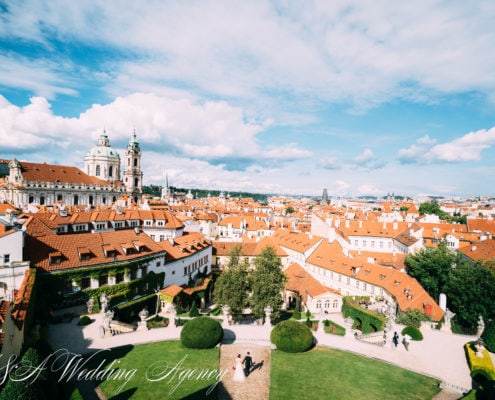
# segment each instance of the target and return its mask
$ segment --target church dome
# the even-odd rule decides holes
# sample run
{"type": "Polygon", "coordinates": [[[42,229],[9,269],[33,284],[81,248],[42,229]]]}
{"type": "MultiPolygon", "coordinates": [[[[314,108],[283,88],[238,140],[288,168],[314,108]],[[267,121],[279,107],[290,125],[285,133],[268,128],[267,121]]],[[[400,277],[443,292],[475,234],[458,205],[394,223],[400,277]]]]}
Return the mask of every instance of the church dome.
{"type": "Polygon", "coordinates": [[[111,148],[109,142],[108,137],[105,132],[99,138],[97,146],[93,147],[86,156],[92,157],[96,157],[115,158],[120,159],[119,153],[111,148]]]}

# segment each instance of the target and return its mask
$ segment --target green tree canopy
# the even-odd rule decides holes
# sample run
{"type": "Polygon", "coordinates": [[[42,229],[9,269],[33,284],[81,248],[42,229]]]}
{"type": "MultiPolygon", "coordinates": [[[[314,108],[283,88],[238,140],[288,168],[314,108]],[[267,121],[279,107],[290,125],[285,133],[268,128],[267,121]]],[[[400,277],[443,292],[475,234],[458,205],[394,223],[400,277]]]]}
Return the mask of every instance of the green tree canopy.
{"type": "Polygon", "coordinates": [[[252,291],[252,295],[250,299],[250,304],[253,314],[260,317],[264,316],[264,308],[269,305],[273,308],[273,318],[278,318],[280,315],[280,311],[283,300],[281,294],[284,288],[287,277],[283,274],[281,261],[273,247],[269,246],[262,250],[261,254],[254,260],[255,268],[250,277],[252,291]]]}
{"type": "Polygon", "coordinates": [[[474,265],[468,263],[464,263],[452,270],[448,281],[445,286],[444,291],[447,295],[448,307],[456,314],[454,320],[461,327],[473,332],[476,331],[479,315],[483,316],[485,323],[491,320],[495,320],[495,304],[493,301],[493,293],[495,293],[495,273],[489,268],[482,264],[474,265]]]}
{"type": "Polygon", "coordinates": [[[425,248],[414,254],[406,256],[405,261],[406,270],[409,275],[417,279],[426,291],[432,296],[434,300],[438,301],[440,292],[441,294],[444,287],[449,278],[449,274],[456,263],[460,263],[460,257],[455,253],[448,249],[443,241],[437,248],[425,248]]]}
{"type": "Polygon", "coordinates": [[[248,270],[249,263],[247,259],[241,259],[241,246],[235,246],[229,254],[229,260],[225,269],[218,278],[215,283],[213,295],[216,303],[222,306],[227,305],[230,307],[232,316],[237,316],[241,315],[243,310],[248,306],[249,289],[248,270]]]}

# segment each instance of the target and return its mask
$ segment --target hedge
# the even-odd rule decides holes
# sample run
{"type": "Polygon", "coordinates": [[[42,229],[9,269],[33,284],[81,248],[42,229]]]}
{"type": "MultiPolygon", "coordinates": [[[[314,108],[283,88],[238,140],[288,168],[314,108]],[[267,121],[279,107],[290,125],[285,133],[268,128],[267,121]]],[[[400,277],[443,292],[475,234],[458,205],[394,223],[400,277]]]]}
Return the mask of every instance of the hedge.
{"type": "Polygon", "coordinates": [[[94,322],[86,315],[82,316],[81,316],[79,321],[78,324],[78,325],[83,326],[89,325],[92,322],[94,322]]]}
{"type": "Polygon", "coordinates": [[[292,353],[304,352],[313,347],[314,339],[310,328],[303,323],[290,319],[278,323],[273,329],[270,335],[271,342],[281,351],[292,353]]]}
{"type": "Polygon", "coordinates": [[[343,336],[345,336],[346,329],[340,325],[330,320],[325,320],[323,321],[324,325],[324,330],[326,333],[338,335],[343,336]]]}
{"type": "Polygon", "coordinates": [[[408,335],[411,337],[411,340],[418,341],[419,341],[423,340],[423,336],[420,330],[413,326],[406,326],[401,332],[401,333],[403,336],[408,335]]]}
{"type": "Polygon", "coordinates": [[[483,348],[482,353],[483,357],[478,357],[476,354],[476,350],[475,346],[476,342],[467,342],[464,347],[469,366],[471,373],[471,377],[475,378],[479,374],[483,375],[487,379],[491,380],[495,379],[495,369],[493,363],[489,354],[487,350],[483,348]]]}
{"type": "Polygon", "coordinates": [[[353,318],[356,322],[357,320],[361,321],[361,330],[363,334],[370,333],[383,330],[386,322],[386,318],[382,315],[377,313],[377,312],[366,309],[360,306],[358,302],[359,298],[354,300],[352,297],[346,296],[343,300],[343,312],[345,318],[349,317],[353,318]]]}
{"type": "Polygon", "coordinates": [[[202,316],[190,320],[185,323],[181,331],[180,338],[182,345],[188,348],[201,349],[213,348],[223,339],[223,330],[220,323],[216,320],[210,317],[202,316]]]}
{"type": "Polygon", "coordinates": [[[119,321],[129,323],[139,318],[138,313],[145,308],[147,309],[150,315],[154,314],[156,310],[157,302],[157,294],[153,294],[135,300],[114,308],[115,313],[114,318],[119,321]]]}

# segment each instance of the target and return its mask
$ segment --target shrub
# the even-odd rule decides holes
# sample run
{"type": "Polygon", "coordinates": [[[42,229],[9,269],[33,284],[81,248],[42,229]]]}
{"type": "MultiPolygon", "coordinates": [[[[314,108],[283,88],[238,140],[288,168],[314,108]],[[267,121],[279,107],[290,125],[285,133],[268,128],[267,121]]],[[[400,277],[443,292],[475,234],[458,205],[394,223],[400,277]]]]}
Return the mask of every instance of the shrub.
{"type": "Polygon", "coordinates": [[[293,314],[292,318],[296,320],[300,320],[301,318],[301,312],[297,309],[295,309],[293,313],[293,314]]]}
{"type": "Polygon", "coordinates": [[[329,320],[325,320],[324,322],[324,326],[325,326],[324,330],[326,333],[338,335],[343,336],[345,336],[346,329],[338,324],[334,322],[329,320]]]}
{"type": "Polygon", "coordinates": [[[187,348],[204,349],[215,347],[223,338],[223,330],[220,323],[214,319],[206,316],[195,318],[186,322],[182,329],[180,336],[181,343],[187,348]]]}
{"type": "Polygon", "coordinates": [[[415,327],[411,326],[407,326],[401,331],[402,335],[409,335],[411,338],[411,340],[418,341],[419,341],[423,340],[423,336],[421,332],[415,327]]]}
{"type": "Polygon", "coordinates": [[[313,344],[313,336],[309,327],[302,323],[292,320],[287,320],[281,322],[275,326],[271,333],[270,338],[271,342],[276,345],[278,350],[291,353],[304,352],[311,348],[313,344]]]}
{"type": "Polygon", "coordinates": [[[83,326],[89,325],[92,321],[87,315],[83,315],[85,316],[81,316],[79,321],[78,324],[78,325],[83,326]]]}
{"type": "Polygon", "coordinates": [[[495,379],[495,370],[490,356],[487,350],[483,348],[482,353],[483,357],[478,357],[476,353],[475,342],[467,342],[464,347],[465,351],[472,377],[478,379],[482,377],[486,379],[491,380],[495,379]]]}
{"type": "Polygon", "coordinates": [[[399,324],[408,326],[412,326],[416,328],[421,328],[421,321],[428,321],[429,319],[427,315],[418,310],[407,310],[404,312],[402,312],[397,316],[396,321],[399,324]]]}
{"type": "Polygon", "coordinates": [[[484,331],[483,330],[482,338],[486,348],[492,353],[495,353],[495,323],[490,322],[492,323],[487,324],[487,325],[484,331]]]}
{"type": "Polygon", "coordinates": [[[200,316],[200,314],[197,308],[196,302],[193,302],[191,307],[189,311],[189,316],[192,317],[196,317],[200,316]]]}

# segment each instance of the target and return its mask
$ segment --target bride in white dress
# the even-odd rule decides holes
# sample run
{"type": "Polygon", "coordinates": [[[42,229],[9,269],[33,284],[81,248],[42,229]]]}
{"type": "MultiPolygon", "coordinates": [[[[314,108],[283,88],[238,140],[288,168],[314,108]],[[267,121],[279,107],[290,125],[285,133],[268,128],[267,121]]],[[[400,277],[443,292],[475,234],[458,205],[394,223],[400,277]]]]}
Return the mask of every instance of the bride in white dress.
{"type": "Polygon", "coordinates": [[[234,367],[235,369],[233,379],[233,381],[240,382],[246,381],[245,380],[245,376],[242,363],[242,359],[240,353],[236,358],[234,367]]]}

